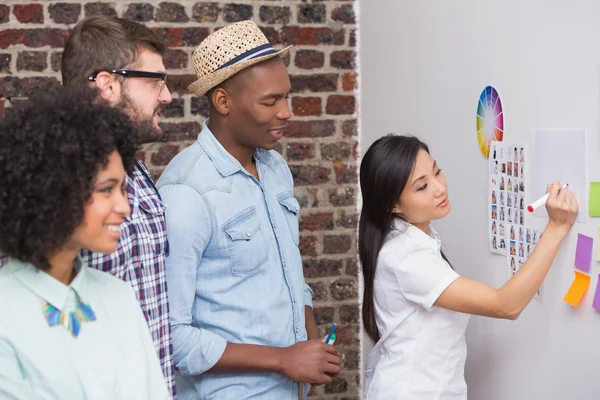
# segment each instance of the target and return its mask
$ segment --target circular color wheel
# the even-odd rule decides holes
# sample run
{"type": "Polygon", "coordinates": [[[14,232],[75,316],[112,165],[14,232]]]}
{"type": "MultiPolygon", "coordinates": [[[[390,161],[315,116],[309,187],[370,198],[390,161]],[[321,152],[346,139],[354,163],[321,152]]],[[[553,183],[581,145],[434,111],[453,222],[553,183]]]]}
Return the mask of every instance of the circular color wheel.
{"type": "Polygon", "coordinates": [[[502,104],[498,93],[495,88],[491,86],[487,86],[480,95],[477,111],[477,135],[479,147],[482,154],[488,159],[490,144],[492,140],[498,141],[502,141],[504,128],[503,121],[503,115],[502,104]]]}

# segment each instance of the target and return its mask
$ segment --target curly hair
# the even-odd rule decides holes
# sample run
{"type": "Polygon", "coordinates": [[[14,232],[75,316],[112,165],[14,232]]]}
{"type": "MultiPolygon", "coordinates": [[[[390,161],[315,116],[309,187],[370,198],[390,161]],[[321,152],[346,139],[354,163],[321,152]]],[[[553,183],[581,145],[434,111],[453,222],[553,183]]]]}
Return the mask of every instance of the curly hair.
{"type": "Polygon", "coordinates": [[[130,172],[136,157],[135,131],[129,118],[120,111],[98,100],[96,91],[83,85],[65,87],[55,86],[36,93],[34,97],[6,110],[5,116],[0,121],[0,228],[0,252],[7,256],[31,263],[39,269],[46,270],[50,268],[48,256],[68,243],[75,229],[83,222],[85,205],[90,201],[98,172],[108,164],[109,155],[116,150],[120,153],[125,169],[130,172]]]}

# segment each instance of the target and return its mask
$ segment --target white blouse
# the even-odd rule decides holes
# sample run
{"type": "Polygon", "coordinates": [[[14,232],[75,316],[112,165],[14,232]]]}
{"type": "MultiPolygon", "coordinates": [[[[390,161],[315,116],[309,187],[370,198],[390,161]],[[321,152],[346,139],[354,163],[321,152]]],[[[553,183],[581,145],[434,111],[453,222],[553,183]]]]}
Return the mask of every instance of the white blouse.
{"type": "Polygon", "coordinates": [[[433,305],[442,292],[459,276],[442,257],[440,250],[441,243],[436,231],[430,225],[429,234],[397,218],[379,254],[374,282],[374,297],[377,325],[382,337],[369,353],[365,370],[366,375],[364,397],[370,400],[467,400],[467,389],[464,377],[464,367],[467,353],[465,339],[465,332],[470,315],[452,311],[433,305]]]}
{"type": "Polygon", "coordinates": [[[78,265],[78,272],[71,284],[67,286],[31,265],[10,258],[7,265],[0,269],[0,399],[30,399],[149,400],[170,398],[146,322],[132,290],[126,283],[106,273],[78,265]],[[97,320],[82,322],[78,338],[74,336],[61,325],[50,327],[43,313],[43,308],[46,302],[61,310],[72,307],[76,300],[76,294],[93,309],[97,320]]]}

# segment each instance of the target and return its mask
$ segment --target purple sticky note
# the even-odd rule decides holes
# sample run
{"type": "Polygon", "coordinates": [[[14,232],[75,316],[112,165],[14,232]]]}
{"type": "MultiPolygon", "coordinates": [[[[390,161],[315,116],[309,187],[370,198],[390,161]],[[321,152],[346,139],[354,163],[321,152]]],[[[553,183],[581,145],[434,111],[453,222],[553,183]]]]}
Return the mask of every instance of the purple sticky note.
{"type": "Polygon", "coordinates": [[[590,270],[591,264],[593,245],[593,238],[580,234],[578,234],[578,238],[576,251],[575,262],[575,267],[576,267],[587,272],[590,270]]]}
{"type": "Polygon", "coordinates": [[[598,282],[596,286],[595,296],[594,297],[592,307],[598,311],[600,311],[600,273],[598,277],[598,282]]]}

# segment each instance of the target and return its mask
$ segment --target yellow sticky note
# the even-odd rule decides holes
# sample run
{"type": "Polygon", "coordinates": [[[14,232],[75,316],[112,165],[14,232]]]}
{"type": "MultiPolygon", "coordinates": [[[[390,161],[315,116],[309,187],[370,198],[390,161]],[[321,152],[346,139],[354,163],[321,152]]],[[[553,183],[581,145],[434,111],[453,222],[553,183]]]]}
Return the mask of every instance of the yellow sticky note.
{"type": "Polygon", "coordinates": [[[590,182],[589,199],[588,205],[589,209],[589,216],[596,217],[600,216],[600,182],[590,182]]]}
{"type": "Polygon", "coordinates": [[[563,300],[572,306],[577,307],[581,299],[590,285],[590,277],[587,275],[577,271],[575,271],[575,278],[563,300]]]}

